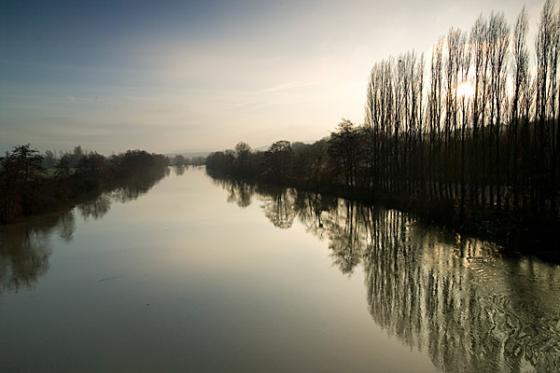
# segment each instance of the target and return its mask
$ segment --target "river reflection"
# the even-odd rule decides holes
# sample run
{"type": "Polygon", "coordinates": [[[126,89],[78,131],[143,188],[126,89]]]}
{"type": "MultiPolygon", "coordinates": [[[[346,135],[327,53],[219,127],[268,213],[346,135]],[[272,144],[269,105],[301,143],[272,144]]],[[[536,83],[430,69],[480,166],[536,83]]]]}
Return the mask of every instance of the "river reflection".
{"type": "Polygon", "coordinates": [[[55,232],[65,240],[71,240],[74,229],[74,217],[72,212],[44,216],[39,219],[30,219],[23,223],[13,224],[0,228],[0,294],[5,291],[16,292],[20,289],[30,287],[37,281],[39,277],[47,272],[49,267],[48,261],[51,251],[49,244],[49,238],[55,232]]]}
{"type": "Polygon", "coordinates": [[[201,168],[170,169],[171,176],[144,196],[160,179],[148,177],[83,200],[72,210],[38,217],[0,229],[0,371],[84,371],[305,372],[434,372],[556,372],[560,362],[560,268],[535,259],[506,257],[494,245],[422,225],[409,215],[397,211],[371,207],[336,198],[284,188],[268,188],[236,181],[210,180],[201,168]]]}
{"type": "Polygon", "coordinates": [[[29,218],[21,222],[0,227],[0,295],[4,292],[17,292],[21,289],[28,288],[34,285],[42,275],[46,274],[49,268],[49,258],[52,250],[49,243],[54,235],[67,242],[72,240],[75,228],[75,213],[79,213],[83,219],[99,219],[109,212],[112,202],[125,203],[136,199],[146,193],[158,183],[170,170],[163,172],[150,172],[131,179],[109,191],[97,195],[84,197],[73,209],[29,218]]]}
{"type": "Polygon", "coordinates": [[[361,266],[365,274],[369,311],[374,321],[390,335],[396,336],[403,344],[427,353],[435,366],[446,372],[528,371],[547,372],[557,371],[560,366],[560,266],[548,264],[536,259],[506,257],[492,244],[423,226],[410,216],[398,211],[366,206],[348,201],[294,190],[251,185],[238,181],[213,179],[228,192],[227,200],[241,207],[248,207],[254,199],[260,204],[265,215],[275,226],[283,229],[290,228],[297,217],[308,231],[321,239],[327,240],[333,263],[345,274],[350,274],[361,266]]]}

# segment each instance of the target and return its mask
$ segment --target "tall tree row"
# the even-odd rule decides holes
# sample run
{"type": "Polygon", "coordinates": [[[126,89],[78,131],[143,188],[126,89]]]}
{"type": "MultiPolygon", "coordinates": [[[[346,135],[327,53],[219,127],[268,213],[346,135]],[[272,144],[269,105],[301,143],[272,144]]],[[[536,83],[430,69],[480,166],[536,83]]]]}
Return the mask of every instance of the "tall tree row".
{"type": "Polygon", "coordinates": [[[527,43],[528,23],[526,11],[522,10],[512,28],[501,13],[493,13],[487,18],[480,16],[469,32],[453,28],[433,46],[427,72],[424,66],[424,58],[413,51],[373,64],[368,87],[366,105],[365,126],[373,143],[367,154],[371,168],[370,188],[397,195],[405,193],[414,197],[449,202],[463,210],[468,207],[489,208],[499,210],[524,210],[541,214],[558,215],[560,176],[560,96],[559,92],[560,10],[553,0],[547,0],[540,14],[534,49],[527,43]]]}

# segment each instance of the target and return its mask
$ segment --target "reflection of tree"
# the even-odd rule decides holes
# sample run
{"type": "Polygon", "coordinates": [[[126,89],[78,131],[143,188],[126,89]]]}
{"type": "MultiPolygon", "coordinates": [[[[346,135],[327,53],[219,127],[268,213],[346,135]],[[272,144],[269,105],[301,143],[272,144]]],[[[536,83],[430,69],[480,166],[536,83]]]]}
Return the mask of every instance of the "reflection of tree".
{"type": "Polygon", "coordinates": [[[107,193],[103,193],[98,195],[93,198],[83,201],[76,206],[84,219],[91,218],[96,220],[101,218],[110,210],[112,201],[115,200],[124,203],[135,200],[140,196],[146,193],[158,183],[167,173],[164,169],[153,169],[126,179],[120,180],[117,186],[107,193]]]}
{"type": "MultiPolygon", "coordinates": [[[[358,264],[363,264],[370,313],[376,323],[407,345],[428,353],[435,366],[446,372],[528,371],[554,372],[560,363],[560,267],[529,259],[511,259],[502,257],[499,250],[491,244],[450,234],[421,225],[408,215],[397,211],[365,206],[347,201],[290,189],[278,190],[260,187],[252,189],[265,202],[264,212],[275,226],[290,227],[296,215],[309,232],[321,238],[326,237],[334,262],[343,273],[351,273],[358,264]]],[[[225,189],[232,183],[221,180],[225,189]]]]}
{"type": "Polygon", "coordinates": [[[390,333],[409,345],[428,352],[435,365],[444,371],[450,371],[552,371],[560,362],[560,302],[558,291],[554,286],[560,279],[560,268],[529,260],[515,261],[497,257],[488,243],[457,237],[454,243],[429,230],[418,229],[406,215],[393,211],[385,211],[364,221],[370,233],[369,246],[364,258],[370,310],[373,319],[390,333]]]}
{"type": "Polygon", "coordinates": [[[185,172],[185,166],[181,164],[177,164],[179,165],[174,166],[175,174],[179,176],[182,176],[185,172]]]}
{"type": "Polygon", "coordinates": [[[74,215],[71,211],[66,213],[62,214],[61,213],[57,227],[60,236],[64,241],[69,242],[72,240],[75,229],[75,222],[74,215]]]}
{"type": "Polygon", "coordinates": [[[298,193],[296,205],[297,212],[302,222],[306,227],[307,231],[313,233],[322,238],[325,231],[329,241],[329,249],[331,250],[334,263],[340,268],[343,273],[352,273],[353,269],[360,263],[365,244],[365,232],[362,225],[358,224],[358,214],[362,214],[363,208],[356,203],[341,199],[325,197],[318,194],[308,193],[298,193]]]}
{"type": "Polygon", "coordinates": [[[341,200],[333,213],[328,215],[325,224],[328,230],[329,244],[329,249],[331,250],[334,263],[338,266],[343,273],[352,273],[353,269],[360,263],[364,248],[364,239],[362,230],[362,226],[357,224],[357,214],[359,214],[359,207],[354,203],[349,201],[341,200]]]}
{"type": "Polygon", "coordinates": [[[252,202],[252,197],[255,192],[255,186],[241,180],[212,179],[215,184],[221,187],[226,190],[228,194],[227,199],[227,203],[236,203],[240,207],[244,208],[249,206],[252,202]]]}
{"type": "Polygon", "coordinates": [[[305,227],[307,231],[321,238],[325,232],[325,219],[324,215],[328,216],[328,212],[337,207],[338,198],[326,196],[320,194],[303,192],[298,191],[296,199],[296,204],[295,208],[298,214],[300,220],[305,227]]]}
{"type": "Polygon", "coordinates": [[[169,174],[169,168],[165,168],[163,169],[147,169],[144,173],[136,174],[132,177],[120,181],[119,185],[111,192],[113,198],[123,203],[137,199],[140,195],[147,193],[152,188],[164,177],[169,174]]]}
{"type": "Polygon", "coordinates": [[[96,220],[104,216],[110,209],[111,205],[111,199],[107,194],[103,194],[98,197],[89,201],[81,203],[77,207],[81,214],[84,219],[92,218],[96,220]]]}
{"type": "Polygon", "coordinates": [[[263,204],[262,207],[266,216],[273,224],[275,226],[279,228],[286,229],[291,227],[297,214],[295,208],[295,191],[292,189],[281,189],[279,190],[271,190],[269,194],[263,195],[262,200],[263,204]]]}
{"type": "Polygon", "coordinates": [[[47,272],[49,266],[48,261],[51,251],[49,245],[49,240],[52,234],[57,231],[64,240],[71,240],[75,226],[72,211],[61,214],[53,214],[31,219],[25,222],[1,227],[0,234],[0,293],[4,291],[17,291],[22,288],[31,286],[37,281],[39,277],[47,272]]]}
{"type": "Polygon", "coordinates": [[[251,203],[252,196],[254,193],[254,186],[247,183],[241,182],[237,182],[231,184],[229,191],[228,202],[235,202],[238,206],[243,208],[248,207],[251,203]]]}

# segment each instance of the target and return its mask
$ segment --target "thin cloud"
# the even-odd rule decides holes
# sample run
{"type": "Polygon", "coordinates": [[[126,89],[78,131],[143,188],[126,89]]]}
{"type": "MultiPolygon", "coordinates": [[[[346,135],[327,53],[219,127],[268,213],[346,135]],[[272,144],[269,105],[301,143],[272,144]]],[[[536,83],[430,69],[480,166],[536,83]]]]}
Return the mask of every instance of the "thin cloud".
{"type": "Polygon", "coordinates": [[[302,82],[294,81],[296,82],[292,82],[284,83],[263,89],[256,92],[258,94],[274,93],[304,88],[306,87],[313,86],[317,84],[317,82],[302,82]]]}
{"type": "Polygon", "coordinates": [[[100,102],[103,100],[97,96],[93,97],[76,96],[70,95],[71,96],[66,96],[67,101],[71,102],[72,103],[91,103],[100,102]]]}

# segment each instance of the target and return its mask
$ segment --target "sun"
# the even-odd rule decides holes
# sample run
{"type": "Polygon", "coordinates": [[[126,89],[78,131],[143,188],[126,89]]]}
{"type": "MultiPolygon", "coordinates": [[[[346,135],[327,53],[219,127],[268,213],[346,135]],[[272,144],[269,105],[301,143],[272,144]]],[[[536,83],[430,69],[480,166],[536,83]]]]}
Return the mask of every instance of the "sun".
{"type": "Polygon", "coordinates": [[[474,88],[470,81],[462,81],[457,87],[457,95],[460,97],[468,98],[473,96],[474,94],[474,88]]]}

